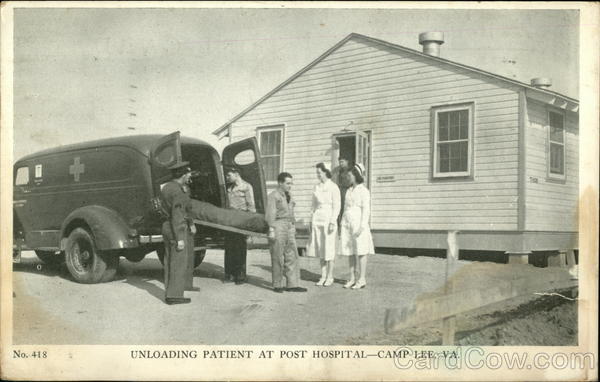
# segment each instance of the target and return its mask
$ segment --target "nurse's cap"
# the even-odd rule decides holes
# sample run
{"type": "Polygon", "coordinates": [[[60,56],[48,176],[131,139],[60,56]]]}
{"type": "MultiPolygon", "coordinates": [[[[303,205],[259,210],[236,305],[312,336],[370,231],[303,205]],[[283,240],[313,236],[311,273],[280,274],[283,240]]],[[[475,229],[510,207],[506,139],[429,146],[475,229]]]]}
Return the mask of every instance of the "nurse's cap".
{"type": "Polygon", "coordinates": [[[356,163],[354,167],[356,168],[361,176],[364,176],[364,166],[362,164],[358,163],[356,163]]]}

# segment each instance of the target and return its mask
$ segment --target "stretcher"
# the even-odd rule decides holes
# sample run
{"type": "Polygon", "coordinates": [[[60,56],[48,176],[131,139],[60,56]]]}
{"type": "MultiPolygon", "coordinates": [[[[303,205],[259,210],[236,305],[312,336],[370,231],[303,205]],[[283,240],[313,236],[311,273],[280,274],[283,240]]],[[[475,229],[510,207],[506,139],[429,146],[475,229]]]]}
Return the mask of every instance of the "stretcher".
{"type": "Polygon", "coordinates": [[[246,230],[229,226],[223,225],[217,223],[209,222],[204,220],[194,219],[194,223],[200,225],[218,229],[245,235],[249,236],[253,236],[257,237],[266,238],[268,237],[266,233],[263,233],[246,230]]]}

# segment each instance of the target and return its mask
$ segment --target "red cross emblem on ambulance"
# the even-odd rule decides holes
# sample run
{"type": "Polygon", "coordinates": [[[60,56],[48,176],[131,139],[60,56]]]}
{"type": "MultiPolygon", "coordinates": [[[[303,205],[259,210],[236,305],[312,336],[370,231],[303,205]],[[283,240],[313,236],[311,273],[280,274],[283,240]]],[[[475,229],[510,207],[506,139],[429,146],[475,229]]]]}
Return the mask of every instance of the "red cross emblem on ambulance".
{"type": "Polygon", "coordinates": [[[85,165],[82,163],[80,163],[80,157],[76,157],[74,158],[74,162],[73,164],[69,166],[69,174],[73,175],[74,177],[74,181],[79,183],[80,179],[80,175],[84,173],[85,171],[85,165]]]}

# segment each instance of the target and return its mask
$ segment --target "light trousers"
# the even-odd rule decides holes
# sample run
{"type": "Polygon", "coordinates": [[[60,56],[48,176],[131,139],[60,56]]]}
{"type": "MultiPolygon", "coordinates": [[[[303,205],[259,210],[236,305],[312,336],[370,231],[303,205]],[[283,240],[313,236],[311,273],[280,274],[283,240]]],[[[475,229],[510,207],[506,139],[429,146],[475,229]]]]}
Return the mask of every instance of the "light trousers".
{"type": "Polygon", "coordinates": [[[300,276],[300,272],[297,247],[295,237],[295,226],[293,222],[281,219],[276,221],[274,226],[275,232],[275,238],[269,242],[272,266],[272,282],[274,288],[282,288],[286,286],[289,288],[298,287],[300,276]],[[284,276],[287,282],[284,284],[284,276]]]}

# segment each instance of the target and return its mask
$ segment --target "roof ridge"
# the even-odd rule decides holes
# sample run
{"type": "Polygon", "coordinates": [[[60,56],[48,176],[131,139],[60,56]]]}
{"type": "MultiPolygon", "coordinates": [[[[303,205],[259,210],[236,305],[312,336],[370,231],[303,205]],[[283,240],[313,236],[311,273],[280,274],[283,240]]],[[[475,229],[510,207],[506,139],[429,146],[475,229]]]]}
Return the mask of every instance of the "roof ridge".
{"type": "Polygon", "coordinates": [[[437,56],[432,56],[417,50],[383,40],[361,34],[360,33],[352,32],[307,65],[291,76],[272,90],[243,110],[217,129],[213,131],[213,135],[218,135],[230,125],[264,101],[276,92],[310,69],[343,45],[349,40],[353,38],[358,38],[399,50],[425,58],[458,67],[506,82],[537,92],[548,95],[560,97],[571,102],[578,103],[578,100],[557,92],[545,89],[538,88],[524,82],[486,71],[437,56]]]}

